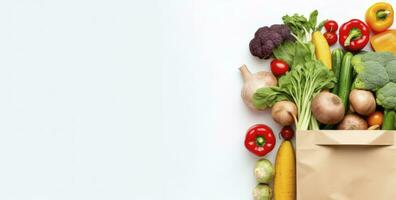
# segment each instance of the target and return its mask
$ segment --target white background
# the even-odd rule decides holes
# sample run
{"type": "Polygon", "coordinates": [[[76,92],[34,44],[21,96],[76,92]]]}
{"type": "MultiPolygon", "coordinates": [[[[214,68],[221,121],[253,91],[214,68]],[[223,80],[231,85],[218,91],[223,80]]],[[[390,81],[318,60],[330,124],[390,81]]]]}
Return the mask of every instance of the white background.
{"type": "MultiPolygon", "coordinates": [[[[268,70],[268,62],[251,57],[247,45],[258,27],[279,23],[284,14],[302,13],[307,14],[314,9],[319,9],[319,19],[334,19],[341,23],[353,18],[363,18],[365,11],[374,1],[304,1],[212,0],[164,0],[160,1],[100,0],[17,0],[19,1],[0,1],[0,200],[152,200],[156,199],[173,200],[234,200],[251,199],[251,190],[255,185],[252,169],[256,158],[246,151],[243,144],[246,129],[256,123],[267,123],[277,133],[280,127],[274,123],[267,112],[254,112],[246,108],[240,98],[241,78],[237,67],[246,63],[251,71],[268,70]]],[[[272,159],[276,150],[268,156],[272,159]]]]}

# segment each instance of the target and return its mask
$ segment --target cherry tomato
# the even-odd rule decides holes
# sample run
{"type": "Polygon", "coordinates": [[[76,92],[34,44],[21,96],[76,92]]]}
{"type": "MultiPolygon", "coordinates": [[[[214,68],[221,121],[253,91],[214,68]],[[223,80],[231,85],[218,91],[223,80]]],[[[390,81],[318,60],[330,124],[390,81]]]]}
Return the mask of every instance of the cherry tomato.
{"type": "Polygon", "coordinates": [[[325,28],[327,32],[331,32],[335,33],[338,29],[338,25],[337,22],[336,22],[333,20],[328,20],[324,25],[325,28]]]}
{"type": "Polygon", "coordinates": [[[289,69],[289,67],[287,63],[281,60],[274,59],[273,61],[272,59],[271,65],[271,69],[272,73],[276,76],[280,76],[285,74],[289,69]]]}
{"type": "Polygon", "coordinates": [[[283,127],[280,133],[282,137],[286,140],[291,140],[293,138],[294,134],[294,130],[289,126],[284,126],[286,127],[283,127]]]}
{"type": "Polygon", "coordinates": [[[369,126],[377,125],[381,126],[383,122],[383,113],[378,111],[377,111],[373,113],[368,117],[368,122],[369,126]]]}
{"type": "Polygon", "coordinates": [[[327,41],[330,46],[334,45],[337,41],[338,39],[338,37],[336,33],[331,32],[327,32],[323,34],[327,41]]]}

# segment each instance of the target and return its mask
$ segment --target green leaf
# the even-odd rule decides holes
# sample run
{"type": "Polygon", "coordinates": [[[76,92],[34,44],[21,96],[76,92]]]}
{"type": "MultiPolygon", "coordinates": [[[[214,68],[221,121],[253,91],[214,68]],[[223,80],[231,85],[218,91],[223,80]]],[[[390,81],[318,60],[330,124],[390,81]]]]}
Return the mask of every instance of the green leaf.
{"type": "Polygon", "coordinates": [[[287,94],[281,89],[283,88],[275,87],[268,87],[264,88],[259,88],[253,96],[253,103],[256,108],[262,109],[271,107],[276,103],[283,100],[287,100],[288,98],[287,94]]]}
{"type": "Polygon", "coordinates": [[[325,21],[322,21],[317,27],[318,12],[319,11],[315,10],[314,11],[310,13],[309,19],[302,15],[297,14],[291,15],[293,16],[286,15],[282,17],[283,23],[290,28],[293,34],[298,37],[301,41],[306,42],[308,41],[311,36],[312,32],[317,30],[321,30],[324,25],[325,21]]]}
{"type": "Polygon", "coordinates": [[[291,63],[293,63],[293,61],[296,49],[295,47],[296,43],[287,41],[283,43],[273,50],[273,54],[275,58],[282,60],[290,64],[291,63]]]}
{"type": "Polygon", "coordinates": [[[315,28],[317,24],[318,11],[316,10],[315,10],[310,14],[309,21],[309,22],[311,30],[315,30],[315,28]]]}
{"type": "Polygon", "coordinates": [[[278,84],[280,88],[286,88],[291,86],[292,84],[291,76],[292,76],[295,71],[294,70],[287,73],[278,80],[278,84]]]}
{"type": "Polygon", "coordinates": [[[324,25],[328,20],[323,20],[323,21],[319,23],[319,24],[315,29],[315,31],[321,31],[323,29],[324,25]]]}
{"type": "Polygon", "coordinates": [[[307,19],[302,15],[295,14],[292,16],[286,15],[282,17],[283,23],[288,26],[291,30],[293,34],[300,38],[306,37],[305,36],[306,33],[304,29],[309,29],[309,24],[307,19]]]}
{"type": "Polygon", "coordinates": [[[306,43],[302,43],[298,42],[297,43],[295,47],[295,51],[294,60],[292,66],[301,65],[309,61],[311,61],[315,59],[315,52],[314,45],[310,42],[306,43]]]}
{"type": "Polygon", "coordinates": [[[306,43],[302,43],[302,42],[297,41],[295,42],[287,42],[283,43],[275,49],[273,51],[274,57],[278,59],[282,60],[286,62],[292,67],[303,64],[306,62],[310,61],[315,59],[315,50],[314,45],[310,42],[306,43]]]}

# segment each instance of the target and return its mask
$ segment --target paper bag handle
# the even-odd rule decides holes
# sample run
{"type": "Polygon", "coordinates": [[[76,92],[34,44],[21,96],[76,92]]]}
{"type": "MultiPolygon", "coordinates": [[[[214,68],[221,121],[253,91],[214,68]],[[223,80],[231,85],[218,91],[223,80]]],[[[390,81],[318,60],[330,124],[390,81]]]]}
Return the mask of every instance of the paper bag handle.
{"type": "Polygon", "coordinates": [[[315,134],[316,135],[315,140],[316,145],[337,145],[341,146],[352,145],[358,145],[379,146],[388,146],[394,144],[394,134],[390,132],[384,131],[361,131],[353,130],[355,131],[347,130],[342,131],[321,131],[315,134]]]}

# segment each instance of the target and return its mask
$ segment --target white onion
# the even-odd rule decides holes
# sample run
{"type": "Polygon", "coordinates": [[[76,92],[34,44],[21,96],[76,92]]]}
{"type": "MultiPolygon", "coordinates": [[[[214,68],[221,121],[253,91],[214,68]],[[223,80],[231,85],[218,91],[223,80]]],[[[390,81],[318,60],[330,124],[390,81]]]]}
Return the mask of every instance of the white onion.
{"type": "Polygon", "coordinates": [[[270,72],[263,71],[253,74],[249,71],[246,65],[243,65],[243,66],[239,68],[241,72],[244,82],[244,84],[242,88],[241,94],[243,101],[246,105],[252,109],[257,110],[262,110],[266,108],[258,109],[254,106],[252,101],[254,93],[257,91],[255,90],[265,87],[277,86],[277,80],[275,76],[270,72]]]}

